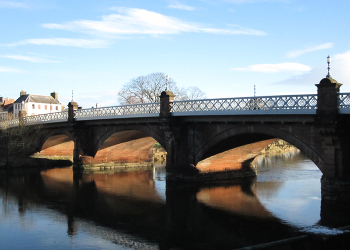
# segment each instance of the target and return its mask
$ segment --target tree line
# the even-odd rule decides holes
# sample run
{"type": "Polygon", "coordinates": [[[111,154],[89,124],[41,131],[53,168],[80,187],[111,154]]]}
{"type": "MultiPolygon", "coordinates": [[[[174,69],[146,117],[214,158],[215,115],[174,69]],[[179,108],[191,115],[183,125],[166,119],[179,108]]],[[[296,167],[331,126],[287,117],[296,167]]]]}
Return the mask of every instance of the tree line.
{"type": "Polygon", "coordinates": [[[206,98],[206,93],[201,90],[197,87],[193,86],[186,88],[179,88],[176,83],[172,78],[168,78],[164,73],[158,72],[143,76],[141,76],[131,79],[128,83],[124,84],[122,88],[118,93],[118,102],[123,105],[131,104],[146,103],[150,103],[159,102],[161,92],[166,90],[167,86],[175,95],[175,100],[185,100],[202,99],[206,98]]]}

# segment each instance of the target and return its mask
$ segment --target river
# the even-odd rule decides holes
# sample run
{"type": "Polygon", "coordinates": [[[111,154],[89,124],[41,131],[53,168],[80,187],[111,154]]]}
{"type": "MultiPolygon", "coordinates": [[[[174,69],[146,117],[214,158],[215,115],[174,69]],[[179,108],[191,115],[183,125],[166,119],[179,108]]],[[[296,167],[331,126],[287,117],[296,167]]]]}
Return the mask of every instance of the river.
{"type": "Polygon", "coordinates": [[[247,180],[193,185],[173,183],[166,183],[165,167],[157,166],[150,170],[122,172],[86,173],[78,180],[73,181],[73,172],[71,167],[54,169],[32,173],[0,176],[0,249],[163,249],[232,249],[297,236],[306,228],[317,225],[320,220],[321,194],[320,179],[322,174],[312,162],[299,152],[293,152],[282,155],[268,157],[258,156],[258,177],[247,180]]]}

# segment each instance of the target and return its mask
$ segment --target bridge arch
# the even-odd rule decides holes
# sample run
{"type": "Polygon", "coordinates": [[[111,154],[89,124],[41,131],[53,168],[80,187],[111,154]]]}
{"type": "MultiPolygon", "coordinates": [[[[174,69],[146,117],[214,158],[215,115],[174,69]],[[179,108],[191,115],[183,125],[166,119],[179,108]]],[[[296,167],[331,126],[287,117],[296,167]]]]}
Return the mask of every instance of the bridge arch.
{"type": "Polygon", "coordinates": [[[124,124],[98,128],[94,131],[95,139],[93,142],[91,156],[90,161],[95,164],[105,163],[109,163],[113,162],[117,164],[120,163],[144,163],[153,161],[153,145],[157,142],[166,149],[166,145],[164,139],[159,135],[159,131],[155,131],[146,125],[132,124],[124,124]]]}
{"type": "Polygon", "coordinates": [[[146,135],[153,138],[159,143],[160,143],[163,148],[168,151],[167,146],[166,142],[165,144],[165,139],[154,130],[148,126],[136,124],[124,124],[122,125],[118,125],[110,127],[106,130],[99,134],[97,139],[93,146],[93,153],[92,151],[93,156],[95,156],[99,149],[107,139],[111,137],[112,135],[116,133],[125,131],[136,130],[140,131],[146,135]]]}
{"type": "Polygon", "coordinates": [[[70,133],[68,129],[57,129],[53,130],[47,131],[44,132],[39,140],[39,144],[37,150],[40,154],[55,155],[73,156],[74,142],[74,138],[72,134],[70,133]],[[54,150],[49,150],[49,148],[54,148],[61,144],[67,143],[70,142],[72,143],[67,147],[67,145],[62,146],[54,150]]]}
{"type": "Polygon", "coordinates": [[[277,139],[281,139],[287,142],[296,147],[303,153],[312,160],[321,171],[323,166],[324,162],[322,158],[319,154],[310,144],[306,142],[305,138],[292,133],[293,132],[288,132],[284,129],[279,128],[262,124],[260,125],[242,125],[238,127],[234,127],[226,129],[217,133],[213,135],[198,149],[196,153],[195,164],[197,164],[204,159],[209,156],[213,154],[212,150],[226,140],[240,137],[244,141],[244,137],[247,136],[248,140],[245,141],[248,143],[253,143],[254,141],[251,140],[252,136],[256,136],[255,142],[276,138],[277,139]]]}

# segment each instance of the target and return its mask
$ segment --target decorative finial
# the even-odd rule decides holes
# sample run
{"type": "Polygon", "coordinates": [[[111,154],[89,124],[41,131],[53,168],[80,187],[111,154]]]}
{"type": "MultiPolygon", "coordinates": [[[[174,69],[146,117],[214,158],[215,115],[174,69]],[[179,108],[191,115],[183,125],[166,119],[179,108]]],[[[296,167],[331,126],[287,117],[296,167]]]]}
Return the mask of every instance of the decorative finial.
{"type": "Polygon", "coordinates": [[[254,85],[254,98],[256,95],[256,85],[254,85]]]}
{"type": "Polygon", "coordinates": [[[166,91],[169,91],[169,75],[167,75],[166,78],[166,91]]]}
{"type": "Polygon", "coordinates": [[[72,90],[72,101],[71,99],[72,103],[74,101],[73,98],[74,94],[74,90],[72,90]]]}
{"type": "Polygon", "coordinates": [[[328,66],[327,70],[328,68],[328,73],[326,77],[328,78],[332,78],[330,74],[330,66],[331,58],[328,54],[327,61],[328,66]]]}

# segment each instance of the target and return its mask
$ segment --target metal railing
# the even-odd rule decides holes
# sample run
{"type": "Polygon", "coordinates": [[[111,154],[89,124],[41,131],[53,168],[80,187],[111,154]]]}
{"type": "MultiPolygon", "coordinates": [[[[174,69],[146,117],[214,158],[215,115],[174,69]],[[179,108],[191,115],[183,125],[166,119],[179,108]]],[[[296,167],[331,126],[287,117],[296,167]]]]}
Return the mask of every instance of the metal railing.
{"type": "Polygon", "coordinates": [[[110,118],[120,116],[128,117],[143,116],[152,116],[159,115],[160,109],[160,103],[148,103],[144,104],[137,104],[131,105],[115,106],[98,108],[84,109],[80,109],[75,111],[74,116],[77,120],[81,119],[92,118],[110,118]]]}
{"type": "Polygon", "coordinates": [[[27,125],[34,124],[40,124],[48,122],[53,122],[51,123],[58,122],[67,121],[68,119],[68,111],[64,111],[60,112],[50,113],[40,115],[28,116],[23,117],[23,120],[24,124],[29,124],[27,125]]]}
{"type": "Polygon", "coordinates": [[[338,96],[338,108],[341,109],[350,109],[350,93],[339,93],[338,96]]]}
{"type": "MultiPolygon", "coordinates": [[[[292,95],[270,96],[245,97],[233,98],[207,99],[198,100],[176,101],[172,102],[171,108],[170,112],[174,115],[204,115],[221,114],[225,115],[244,114],[250,114],[254,115],[259,114],[315,114],[317,107],[317,94],[308,94],[304,95],[292,95]]],[[[160,103],[148,103],[144,104],[140,104],[106,107],[74,110],[74,118],[78,120],[99,119],[124,118],[129,117],[150,117],[159,116],[160,110],[160,103]]],[[[27,116],[23,118],[23,124],[35,124],[63,122],[68,120],[68,110],[62,112],[52,113],[33,116],[27,116]]],[[[350,114],[350,93],[338,93],[338,103],[339,113],[344,114],[350,114]]],[[[19,119],[0,121],[0,128],[13,127],[20,125],[19,119]]]]}
{"type": "Polygon", "coordinates": [[[299,111],[303,110],[314,111],[317,109],[317,94],[310,94],[308,95],[294,95],[272,96],[243,97],[237,98],[206,99],[200,100],[174,101],[171,107],[171,112],[183,114],[189,112],[225,112],[229,111],[233,112],[242,113],[242,111],[281,111],[290,110],[299,111]]]}
{"type": "Polygon", "coordinates": [[[14,127],[19,126],[19,119],[17,118],[18,119],[7,120],[0,122],[0,129],[4,129],[8,127],[14,127]]]}

